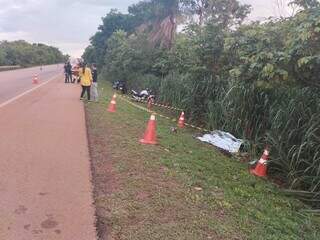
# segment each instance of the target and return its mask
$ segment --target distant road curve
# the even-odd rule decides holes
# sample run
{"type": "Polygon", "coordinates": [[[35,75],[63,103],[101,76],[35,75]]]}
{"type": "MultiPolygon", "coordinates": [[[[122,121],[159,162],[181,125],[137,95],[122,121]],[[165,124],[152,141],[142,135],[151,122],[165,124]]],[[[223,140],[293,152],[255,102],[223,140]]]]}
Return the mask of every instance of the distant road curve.
{"type": "Polygon", "coordinates": [[[0,105],[32,89],[33,88],[37,87],[37,85],[33,85],[32,82],[34,75],[38,75],[39,80],[40,84],[45,82],[53,78],[53,77],[63,73],[63,65],[61,64],[42,66],[42,71],[40,67],[41,66],[35,67],[22,69],[0,72],[0,105]]]}

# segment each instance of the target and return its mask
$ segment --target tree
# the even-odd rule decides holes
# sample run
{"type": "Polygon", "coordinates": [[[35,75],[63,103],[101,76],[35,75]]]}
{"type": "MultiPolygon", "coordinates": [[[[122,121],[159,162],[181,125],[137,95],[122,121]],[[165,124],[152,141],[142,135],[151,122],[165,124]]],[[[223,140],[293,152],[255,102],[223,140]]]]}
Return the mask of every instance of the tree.
{"type": "Polygon", "coordinates": [[[82,56],[83,59],[88,63],[96,63],[97,59],[96,54],[96,49],[91,45],[89,45],[85,50],[82,56]]]}
{"type": "Polygon", "coordinates": [[[173,44],[174,38],[176,33],[177,23],[177,16],[179,13],[179,0],[152,0],[150,1],[142,1],[129,7],[128,12],[137,18],[141,22],[140,29],[141,32],[148,32],[150,41],[154,46],[159,46],[167,48],[171,48],[173,44]]]}
{"type": "Polygon", "coordinates": [[[6,62],[5,57],[6,59],[6,54],[4,50],[5,49],[0,48],[0,66],[3,65],[5,65],[5,60],[6,62]]]}
{"type": "Polygon", "coordinates": [[[304,9],[316,8],[320,6],[320,4],[318,0],[294,0],[289,4],[293,4],[303,8],[304,9]]]}
{"type": "Polygon", "coordinates": [[[135,19],[132,15],[120,13],[117,9],[112,9],[102,20],[103,23],[98,27],[98,31],[90,40],[91,44],[90,48],[85,51],[83,57],[86,61],[95,62],[97,63],[99,67],[102,67],[107,46],[107,40],[111,37],[113,33],[119,30],[122,30],[126,32],[133,32],[137,23],[135,19]]]}
{"type": "Polygon", "coordinates": [[[194,15],[198,15],[199,21],[199,25],[202,26],[204,22],[204,18],[205,12],[209,5],[208,4],[208,0],[182,0],[182,7],[186,14],[190,15],[192,20],[194,15]]]}
{"type": "Polygon", "coordinates": [[[289,57],[288,59],[289,61],[290,71],[292,74],[292,78],[294,78],[299,84],[309,86],[320,87],[319,77],[320,73],[320,55],[319,57],[320,49],[320,5],[318,8],[310,9],[305,10],[298,13],[295,18],[290,21],[289,29],[290,29],[287,42],[286,43],[286,52],[289,57]]]}
{"type": "Polygon", "coordinates": [[[61,53],[59,49],[49,46],[42,44],[31,44],[22,40],[18,40],[20,41],[16,41],[10,42],[4,41],[0,42],[0,65],[13,65],[28,66],[44,64],[48,64],[59,63],[65,61],[66,57],[61,53]]]}
{"type": "Polygon", "coordinates": [[[184,12],[189,13],[192,19],[194,15],[198,16],[199,22],[200,27],[205,23],[211,22],[222,26],[223,28],[230,27],[241,24],[250,12],[251,10],[251,6],[244,4],[240,4],[239,0],[181,0],[181,2],[184,12]]]}

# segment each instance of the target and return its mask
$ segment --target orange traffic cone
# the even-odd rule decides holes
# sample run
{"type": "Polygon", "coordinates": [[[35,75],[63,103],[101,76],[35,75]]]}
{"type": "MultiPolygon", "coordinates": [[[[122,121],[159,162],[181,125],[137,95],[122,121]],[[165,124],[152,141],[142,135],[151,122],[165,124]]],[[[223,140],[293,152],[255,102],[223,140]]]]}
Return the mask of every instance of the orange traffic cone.
{"type": "Polygon", "coordinates": [[[184,128],[185,126],[185,114],[186,113],[182,112],[178,122],[178,127],[180,128],[184,128]]]}
{"type": "Polygon", "coordinates": [[[39,83],[38,80],[38,75],[34,75],[32,82],[34,84],[38,84],[39,83]]]}
{"type": "Polygon", "coordinates": [[[115,111],[116,113],[116,94],[114,94],[108,108],[108,112],[114,113],[115,111]]]}
{"type": "Polygon", "coordinates": [[[263,154],[261,158],[257,164],[255,168],[250,170],[251,174],[255,175],[259,177],[266,177],[267,175],[267,162],[269,158],[269,150],[267,149],[265,149],[263,154]]]}
{"type": "Polygon", "coordinates": [[[140,143],[145,144],[150,144],[154,145],[157,144],[156,123],[156,118],[154,114],[152,114],[148,123],[147,128],[144,135],[143,139],[140,140],[140,143]]]}

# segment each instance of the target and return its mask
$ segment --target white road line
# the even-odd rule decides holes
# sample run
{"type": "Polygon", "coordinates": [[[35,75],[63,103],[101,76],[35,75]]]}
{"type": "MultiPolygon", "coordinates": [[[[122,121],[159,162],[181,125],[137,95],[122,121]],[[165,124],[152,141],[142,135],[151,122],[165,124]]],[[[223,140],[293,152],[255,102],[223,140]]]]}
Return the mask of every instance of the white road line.
{"type": "Polygon", "coordinates": [[[1,104],[0,105],[0,109],[11,103],[13,103],[15,101],[28,94],[45,85],[57,78],[57,77],[62,74],[58,74],[48,80],[37,86],[22,93],[6,101],[1,104]]]}

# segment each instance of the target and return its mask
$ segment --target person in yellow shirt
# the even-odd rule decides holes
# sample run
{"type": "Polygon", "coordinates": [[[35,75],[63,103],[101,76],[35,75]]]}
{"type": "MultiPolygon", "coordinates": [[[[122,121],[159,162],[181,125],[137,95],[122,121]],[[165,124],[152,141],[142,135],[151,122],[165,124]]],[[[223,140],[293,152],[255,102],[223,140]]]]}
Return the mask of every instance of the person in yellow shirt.
{"type": "Polygon", "coordinates": [[[80,83],[82,87],[82,90],[80,100],[83,100],[84,98],[85,93],[87,93],[87,97],[88,101],[91,101],[90,94],[91,86],[93,81],[92,74],[91,70],[87,66],[84,62],[83,64],[82,62],[81,67],[79,70],[80,83]]]}

